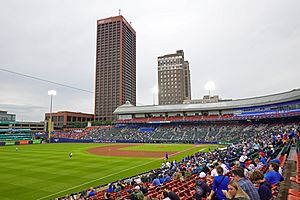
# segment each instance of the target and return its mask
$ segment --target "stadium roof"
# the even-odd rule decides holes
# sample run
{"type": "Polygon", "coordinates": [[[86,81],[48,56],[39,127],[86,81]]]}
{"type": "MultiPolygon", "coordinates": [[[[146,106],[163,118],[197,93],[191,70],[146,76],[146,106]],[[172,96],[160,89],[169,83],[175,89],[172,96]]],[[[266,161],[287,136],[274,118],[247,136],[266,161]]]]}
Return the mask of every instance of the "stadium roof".
{"type": "Polygon", "coordinates": [[[118,107],[114,112],[114,114],[128,114],[149,113],[153,113],[176,112],[200,111],[224,110],[229,109],[242,108],[258,106],[262,106],[280,103],[290,102],[291,101],[300,100],[300,89],[295,89],[290,91],[286,92],[269,95],[242,99],[238,99],[230,101],[220,102],[215,103],[195,104],[187,104],[165,105],[157,105],[135,106],[130,103],[131,102],[126,102],[125,104],[118,107]]]}

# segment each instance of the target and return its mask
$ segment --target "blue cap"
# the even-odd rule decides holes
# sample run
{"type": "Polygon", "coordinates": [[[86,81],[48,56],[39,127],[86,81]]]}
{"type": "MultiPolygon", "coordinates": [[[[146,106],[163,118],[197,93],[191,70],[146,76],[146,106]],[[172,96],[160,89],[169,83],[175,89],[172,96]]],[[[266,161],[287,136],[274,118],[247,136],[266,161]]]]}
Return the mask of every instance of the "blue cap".
{"type": "Polygon", "coordinates": [[[269,162],[271,162],[276,163],[280,165],[280,160],[278,159],[274,159],[269,162]]]}

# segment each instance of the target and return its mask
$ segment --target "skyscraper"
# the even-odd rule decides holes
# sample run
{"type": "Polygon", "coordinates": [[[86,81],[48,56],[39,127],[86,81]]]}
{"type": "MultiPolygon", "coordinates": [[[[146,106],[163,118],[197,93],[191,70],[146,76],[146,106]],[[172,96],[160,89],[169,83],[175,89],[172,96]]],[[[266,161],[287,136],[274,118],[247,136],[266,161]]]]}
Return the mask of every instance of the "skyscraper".
{"type": "Polygon", "coordinates": [[[123,105],[126,101],[130,101],[134,106],[136,103],[136,35],[135,31],[122,15],[103,19],[97,21],[97,33],[96,68],[95,91],[95,120],[114,120],[113,112],[118,106],[123,105]]]}
{"type": "Polygon", "coordinates": [[[190,77],[189,62],[184,60],[184,54],[183,50],[179,50],[174,54],[170,54],[158,57],[158,87],[159,105],[178,104],[182,104],[184,100],[191,100],[191,90],[190,77]]]}

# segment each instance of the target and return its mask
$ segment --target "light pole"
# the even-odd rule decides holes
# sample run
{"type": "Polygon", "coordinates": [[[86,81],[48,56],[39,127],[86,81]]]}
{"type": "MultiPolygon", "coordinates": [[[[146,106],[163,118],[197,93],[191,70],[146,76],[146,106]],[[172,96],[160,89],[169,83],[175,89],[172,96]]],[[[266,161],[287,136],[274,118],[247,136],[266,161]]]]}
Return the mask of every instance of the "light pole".
{"type": "Polygon", "coordinates": [[[151,91],[152,89],[153,99],[153,105],[155,105],[155,100],[156,96],[158,93],[158,88],[159,87],[156,86],[152,87],[151,91]]]}
{"type": "Polygon", "coordinates": [[[205,85],[205,89],[208,90],[209,94],[209,99],[211,95],[211,91],[215,90],[215,83],[212,81],[208,81],[205,85]]]}
{"type": "Polygon", "coordinates": [[[52,114],[53,100],[53,96],[57,95],[56,94],[56,91],[54,90],[50,90],[49,89],[48,94],[50,97],[50,115],[48,123],[48,140],[50,144],[50,136],[52,128],[52,114]]]}

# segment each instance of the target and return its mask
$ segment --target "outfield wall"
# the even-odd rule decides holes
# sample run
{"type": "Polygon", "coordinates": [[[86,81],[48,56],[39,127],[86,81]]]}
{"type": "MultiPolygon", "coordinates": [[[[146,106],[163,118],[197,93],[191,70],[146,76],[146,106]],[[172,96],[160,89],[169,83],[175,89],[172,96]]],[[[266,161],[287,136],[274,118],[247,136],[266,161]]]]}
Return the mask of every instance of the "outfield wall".
{"type": "Polygon", "coordinates": [[[20,145],[35,144],[40,144],[41,142],[41,140],[22,140],[18,141],[0,141],[0,146],[7,146],[16,145],[20,145]]]}

